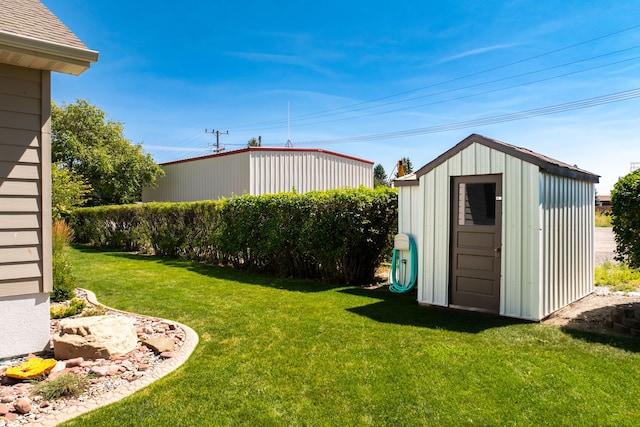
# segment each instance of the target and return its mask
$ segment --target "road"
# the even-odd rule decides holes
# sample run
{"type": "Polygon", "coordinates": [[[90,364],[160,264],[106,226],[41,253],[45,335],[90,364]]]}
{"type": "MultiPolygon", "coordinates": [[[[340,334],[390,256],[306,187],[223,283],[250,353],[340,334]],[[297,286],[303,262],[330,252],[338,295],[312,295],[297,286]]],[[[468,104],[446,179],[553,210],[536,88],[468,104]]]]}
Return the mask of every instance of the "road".
{"type": "Polygon", "coordinates": [[[616,250],[615,237],[611,227],[595,227],[595,265],[600,265],[607,259],[614,262],[615,250],[616,250]]]}

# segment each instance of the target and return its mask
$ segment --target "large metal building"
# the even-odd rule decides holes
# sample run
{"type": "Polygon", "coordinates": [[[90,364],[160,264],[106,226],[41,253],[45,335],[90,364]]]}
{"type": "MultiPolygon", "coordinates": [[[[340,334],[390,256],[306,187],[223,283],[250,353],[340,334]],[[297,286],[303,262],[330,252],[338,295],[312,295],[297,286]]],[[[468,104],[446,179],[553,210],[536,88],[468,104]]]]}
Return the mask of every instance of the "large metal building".
{"type": "Polygon", "coordinates": [[[341,188],[373,187],[373,162],[321,149],[258,147],[250,147],[244,149],[161,164],[166,176],[159,179],[156,187],[142,188],[142,202],[159,201],[176,202],[206,200],[224,198],[246,194],[257,195],[281,192],[296,191],[300,193],[316,190],[325,190],[341,188]]]}
{"type": "Polygon", "coordinates": [[[528,150],[473,134],[411,175],[396,180],[395,184],[399,189],[399,231],[410,235],[416,240],[418,260],[418,303],[490,312],[505,316],[531,320],[541,320],[557,310],[591,293],[594,285],[594,211],[595,185],[599,180],[599,176],[528,150]]]}

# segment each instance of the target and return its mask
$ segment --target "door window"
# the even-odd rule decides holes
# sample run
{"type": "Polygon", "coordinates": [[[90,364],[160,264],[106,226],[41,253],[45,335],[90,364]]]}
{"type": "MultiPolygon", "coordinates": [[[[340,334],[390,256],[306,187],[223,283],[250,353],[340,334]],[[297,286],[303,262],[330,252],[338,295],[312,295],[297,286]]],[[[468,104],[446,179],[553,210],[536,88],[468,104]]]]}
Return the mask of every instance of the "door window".
{"type": "Polygon", "coordinates": [[[496,183],[459,183],[458,212],[458,225],[495,225],[495,220],[496,183]]]}

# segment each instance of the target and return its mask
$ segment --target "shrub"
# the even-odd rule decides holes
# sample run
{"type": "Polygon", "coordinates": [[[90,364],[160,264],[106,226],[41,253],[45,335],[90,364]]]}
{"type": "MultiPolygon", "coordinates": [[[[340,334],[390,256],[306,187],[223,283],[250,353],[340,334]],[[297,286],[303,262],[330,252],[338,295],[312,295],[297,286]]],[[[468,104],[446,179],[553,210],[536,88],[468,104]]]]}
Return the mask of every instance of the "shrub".
{"type": "Polygon", "coordinates": [[[220,247],[230,263],[238,268],[269,272],[282,276],[321,278],[337,283],[356,284],[369,282],[374,276],[376,268],[391,249],[391,238],[397,227],[397,191],[384,187],[380,187],[374,190],[365,188],[305,193],[284,193],[260,196],[243,196],[227,200],[223,206],[220,218],[220,247]]]}
{"type": "Polygon", "coordinates": [[[90,380],[88,377],[70,373],[65,373],[53,378],[34,384],[30,390],[32,395],[40,395],[46,400],[54,400],[63,397],[76,397],[80,395],[88,389],[90,385],[90,380]]]}
{"type": "Polygon", "coordinates": [[[51,301],[58,302],[69,300],[75,296],[74,290],[76,286],[76,279],[73,275],[68,253],[69,244],[73,241],[74,232],[63,220],[55,220],[52,225],[52,253],[53,291],[51,294],[51,301]]]}
{"type": "Polygon", "coordinates": [[[157,255],[232,265],[237,268],[270,273],[283,277],[320,278],[343,284],[358,284],[368,282],[374,278],[375,269],[392,248],[392,237],[397,228],[397,191],[386,187],[374,189],[360,188],[301,194],[295,192],[255,196],[247,195],[224,200],[182,203],[151,203],[136,205],[83,208],[74,211],[72,221],[80,242],[126,250],[149,250],[157,255]]]}
{"type": "Polygon", "coordinates": [[[640,285],[640,271],[631,268],[627,265],[623,263],[619,264],[614,264],[607,260],[603,264],[595,268],[595,284],[598,286],[609,286],[611,291],[633,292],[637,290],[640,285]]]}
{"type": "Polygon", "coordinates": [[[603,212],[597,212],[596,210],[595,217],[595,226],[598,227],[611,227],[612,225],[612,220],[610,212],[607,211],[603,212]]]}
{"type": "Polygon", "coordinates": [[[59,305],[55,305],[50,307],[50,315],[52,319],[63,318],[78,315],[76,314],[82,313],[86,306],[86,301],[74,298],[70,301],[69,306],[59,305]]]}
{"type": "Polygon", "coordinates": [[[217,262],[216,228],[221,202],[217,200],[185,203],[150,203],[135,205],[107,206],[75,209],[70,219],[76,233],[77,241],[120,250],[150,252],[160,256],[178,257],[191,260],[217,262]]]}
{"type": "Polygon", "coordinates": [[[614,189],[611,193],[612,211],[612,224],[615,235],[617,250],[616,259],[620,261],[625,262],[632,268],[640,268],[640,169],[639,169],[623,177],[614,185],[614,189]]]}

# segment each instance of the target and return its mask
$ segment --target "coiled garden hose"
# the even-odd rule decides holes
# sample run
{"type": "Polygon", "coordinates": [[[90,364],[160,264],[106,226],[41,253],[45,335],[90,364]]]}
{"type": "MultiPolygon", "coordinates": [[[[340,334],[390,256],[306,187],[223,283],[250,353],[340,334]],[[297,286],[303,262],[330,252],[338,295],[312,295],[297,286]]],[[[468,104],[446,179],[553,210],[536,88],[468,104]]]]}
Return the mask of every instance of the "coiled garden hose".
{"type": "Polygon", "coordinates": [[[391,266],[391,281],[390,290],[395,293],[405,293],[411,290],[415,286],[417,277],[418,267],[417,248],[414,240],[409,235],[409,261],[410,273],[407,279],[406,266],[407,260],[399,256],[402,251],[394,248],[391,266]],[[405,280],[401,284],[398,276],[399,272],[405,280]]]}

